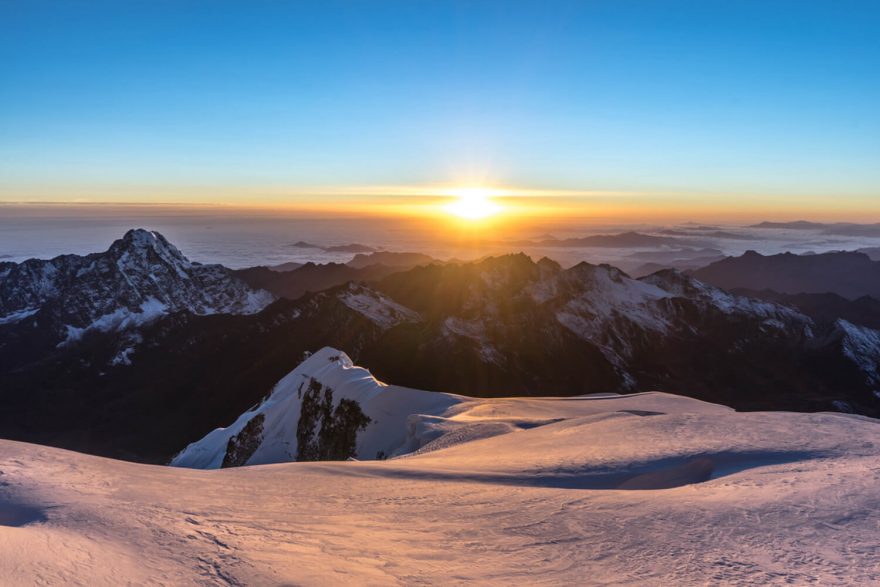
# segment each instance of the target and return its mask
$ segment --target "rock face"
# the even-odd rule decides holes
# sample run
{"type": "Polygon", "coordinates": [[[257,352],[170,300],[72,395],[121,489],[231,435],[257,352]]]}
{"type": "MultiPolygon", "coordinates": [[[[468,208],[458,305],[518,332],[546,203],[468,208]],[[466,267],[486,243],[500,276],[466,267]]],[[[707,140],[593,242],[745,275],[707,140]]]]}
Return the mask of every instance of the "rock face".
{"type": "Polygon", "coordinates": [[[311,377],[307,390],[301,395],[301,410],[296,429],[297,444],[296,461],[319,461],[344,460],[355,456],[357,433],[371,423],[371,418],[365,415],[357,401],[342,397],[334,407],[333,389],[322,384],[317,380],[311,377]]]}
{"type": "Polygon", "coordinates": [[[262,440],[263,429],[263,425],[265,418],[263,414],[258,414],[251,418],[240,432],[230,438],[227,443],[226,450],[221,466],[222,468],[235,467],[244,465],[257,449],[262,440]]]}
{"type": "Polygon", "coordinates": [[[136,228],[128,232],[105,252],[85,256],[65,255],[49,260],[32,259],[21,263],[0,263],[0,323],[13,323],[24,319],[49,323],[63,343],[77,339],[90,330],[108,331],[123,329],[150,321],[165,313],[185,311],[198,315],[225,313],[250,314],[262,309],[274,299],[270,293],[250,288],[223,266],[192,263],[159,233],[136,228]]]}
{"type": "Polygon", "coordinates": [[[338,461],[360,456],[366,452],[371,459],[383,449],[390,450],[389,445],[402,444],[407,430],[406,423],[412,409],[431,410],[444,409],[458,401],[443,394],[412,390],[402,390],[387,386],[374,379],[367,370],[354,366],[350,358],[341,351],[327,347],[312,355],[278,382],[263,402],[241,415],[228,427],[216,429],[190,445],[172,460],[172,465],[196,468],[212,468],[294,461],[338,461]],[[371,440],[359,442],[359,434],[370,427],[371,440]]]}

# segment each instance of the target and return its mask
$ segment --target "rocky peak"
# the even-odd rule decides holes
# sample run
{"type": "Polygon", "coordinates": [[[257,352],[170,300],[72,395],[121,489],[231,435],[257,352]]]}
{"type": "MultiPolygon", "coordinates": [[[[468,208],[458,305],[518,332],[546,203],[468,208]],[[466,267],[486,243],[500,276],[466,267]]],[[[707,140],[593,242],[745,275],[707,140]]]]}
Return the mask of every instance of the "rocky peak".
{"type": "Polygon", "coordinates": [[[582,262],[561,273],[563,274],[565,283],[570,287],[581,290],[587,290],[612,284],[619,286],[624,286],[629,282],[635,281],[624,272],[617,268],[607,264],[594,265],[586,262],[582,262]]]}
{"type": "Polygon", "coordinates": [[[178,248],[168,241],[163,235],[156,231],[151,231],[139,228],[127,231],[123,237],[117,240],[110,246],[108,253],[116,259],[121,260],[135,259],[140,263],[147,263],[151,264],[157,261],[182,269],[191,267],[193,265],[178,248]]]}
{"type": "Polygon", "coordinates": [[[522,252],[486,257],[480,260],[474,262],[474,266],[484,271],[527,271],[533,269],[536,265],[529,256],[522,252]]]}
{"type": "Polygon", "coordinates": [[[110,247],[111,250],[129,250],[127,251],[152,249],[156,251],[161,250],[172,250],[182,257],[182,253],[175,247],[160,233],[156,231],[152,231],[141,228],[128,230],[121,239],[117,239],[110,247]]]}
{"type": "Polygon", "coordinates": [[[0,284],[0,320],[51,308],[51,319],[42,312],[43,322],[54,324],[53,330],[72,339],[89,329],[119,329],[144,323],[168,312],[184,310],[196,314],[231,313],[252,313],[260,310],[274,299],[267,292],[250,288],[223,266],[192,263],[172,244],[157,232],[134,228],[112,243],[107,251],[84,256],[66,255],[49,260],[34,259],[9,267],[5,278],[0,284]]]}
{"type": "Polygon", "coordinates": [[[542,269],[542,273],[546,273],[550,274],[557,273],[562,269],[559,263],[545,256],[540,259],[537,263],[538,267],[542,269]]]}
{"type": "Polygon", "coordinates": [[[639,278],[641,282],[653,285],[675,296],[688,297],[696,292],[704,290],[707,286],[676,269],[670,268],[661,270],[646,276],[639,278]]]}
{"type": "Polygon", "coordinates": [[[495,291],[502,289],[520,289],[528,283],[539,280],[539,268],[526,253],[519,253],[489,257],[475,263],[474,267],[478,272],[484,285],[488,286],[490,290],[495,291]]]}

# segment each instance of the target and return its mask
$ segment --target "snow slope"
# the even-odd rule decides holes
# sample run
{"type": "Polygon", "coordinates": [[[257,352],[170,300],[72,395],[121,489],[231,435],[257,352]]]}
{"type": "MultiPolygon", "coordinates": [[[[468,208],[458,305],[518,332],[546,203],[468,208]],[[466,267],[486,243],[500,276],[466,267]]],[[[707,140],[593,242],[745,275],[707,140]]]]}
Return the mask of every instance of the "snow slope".
{"type": "MultiPolygon", "coordinates": [[[[565,584],[703,585],[708,584],[876,584],[880,579],[880,491],[880,427],[876,420],[844,414],[738,413],[724,407],[661,393],[530,399],[477,399],[383,386],[341,357],[331,362],[327,349],[312,356],[309,373],[362,400],[366,413],[385,418],[360,433],[359,451],[371,451],[382,442],[417,440],[422,446],[405,456],[378,462],[288,463],[214,470],[138,465],[22,443],[0,440],[0,582],[5,585],[58,584],[272,585],[565,584]]],[[[281,422],[283,410],[278,402],[271,406],[281,422]]]]}
{"type": "Polygon", "coordinates": [[[560,420],[608,412],[611,402],[614,411],[625,410],[653,411],[659,402],[665,412],[728,412],[727,408],[687,398],[657,393],[626,396],[608,395],[561,398],[476,399],[457,395],[416,390],[378,382],[366,369],[355,366],[345,353],[327,346],[311,356],[278,382],[265,401],[243,414],[229,427],[217,429],[189,446],[172,460],[172,465],[194,468],[221,468],[231,440],[241,433],[253,419],[262,418],[262,424],[256,448],[243,464],[253,465],[294,461],[298,446],[297,435],[305,391],[312,379],[332,390],[335,406],[343,399],[354,400],[371,422],[358,434],[356,456],[360,460],[371,460],[380,455],[391,457],[449,446],[454,443],[532,428],[560,420]]]}

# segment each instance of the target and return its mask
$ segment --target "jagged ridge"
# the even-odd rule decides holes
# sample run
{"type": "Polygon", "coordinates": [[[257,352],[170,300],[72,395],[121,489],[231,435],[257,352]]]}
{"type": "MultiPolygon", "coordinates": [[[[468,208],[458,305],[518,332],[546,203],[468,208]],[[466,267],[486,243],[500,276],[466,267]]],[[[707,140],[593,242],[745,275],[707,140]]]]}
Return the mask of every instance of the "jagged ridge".
{"type": "Polygon", "coordinates": [[[19,263],[0,263],[0,323],[10,323],[33,316],[39,312],[43,321],[49,321],[65,340],[77,339],[85,330],[112,330],[147,322],[164,313],[184,310],[198,315],[222,313],[248,314],[261,310],[274,298],[266,292],[253,289],[232,275],[231,271],[220,265],[204,265],[190,261],[158,232],[134,228],[112,244],[106,252],[84,256],[65,255],[49,260],[32,259],[19,263]]]}

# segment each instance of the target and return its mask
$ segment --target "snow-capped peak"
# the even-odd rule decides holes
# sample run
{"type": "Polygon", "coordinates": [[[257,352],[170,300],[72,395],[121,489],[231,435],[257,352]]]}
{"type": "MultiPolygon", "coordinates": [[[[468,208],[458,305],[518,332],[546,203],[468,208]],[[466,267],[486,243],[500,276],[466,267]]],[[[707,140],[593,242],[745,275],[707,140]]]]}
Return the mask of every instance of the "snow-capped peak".
{"type": "Polygon", "coordinates": [[[378,455],[390,455],[406,444],[407,418],[416,410],[440,411],[459,401],[453,396],[387,386],[374,378],[367,369],[355,366],[346,353],[326,346],[310,356],[276,384],[269,395],[262,403],[243,414],[229,427],[216,429],[199,441],[191,444],[172,460],[171,465],[194,468],[211,468],[303,460],[343,460],[349,457],[374,458],[378,455]]]}
{"type": "Polygon", "coordinates": [[[133,228],[112,244],[107,251],[84,256],[66,255],[49,260],[31,259],[22,263],[7,265],[4,269],[5,277],[0,283],[0,320],[31,316],[48,305],[52,305],[52,316],[42,316],[42,324],[51,323],[56,333],[69,342],[85,331],[127,328],[144,323],[168,312],[187,311],[195,314],[236,313],[255,313],[275,299],[268,292],[252,289],[221,265],[203,265],[191,262],[159,232],[133,228]]]}
{"type": "Polygon", "coordinates": [[[189,279],[191,270],[195,264],[190,261],[178,248],[171,243],[159,232],[142,229],[132,229],[127,232],[122,239],[115,241],[108,250],[108,254],[116,258],[116,264],[120,271],[153,272],[155,266],[160,264],[172,269],[182,279],[189,279]]]}
{"type": "Polygon", "coordinates": [[[354,366],[348,355],[336,349],[325,347],[310,356],[275,385],[271,392],[261,404],[246,412],[227,428],[216,429],[199,441],[191,444],[172,460],[172,465],[194,468],[212,468],[297,460],[299,441],[306,437],[299,431],[309,423],[325,425],[323,412],[319,422],[304,422],[303,427],[299,425],[303,410],[304,401],[308,404],[306,411],[320,411],[326,397],[331,407],[344,399],[360,403],[378,395],[384,386],[374,378],[367,370],[354,366]]]}
{"type": "Polygon", "coordinates": [[[188,264],[191,263],[180,250],[170,242],[159,232],[139,228],[128,230],[122,238],[114,242],[111,246],[111,250],[143,253],[147,251],[152,251],[161,257],[166,260],[173,260],[188,264]]]}
{"type": "Polygon", "coordinates": [[[115,241],[113,246],[122,246],[138,248],[153,248],[154,250],[158,248],[170,249],[174,251],[178,256],[183,257],[182,253],[164,237],[161,233],[141,228],[137,228],[128,230],[121,239],[115,241]]]}

